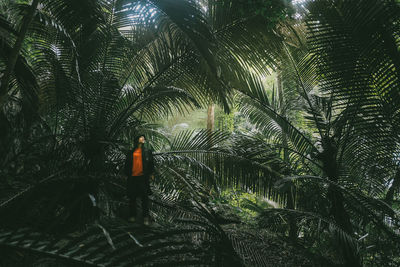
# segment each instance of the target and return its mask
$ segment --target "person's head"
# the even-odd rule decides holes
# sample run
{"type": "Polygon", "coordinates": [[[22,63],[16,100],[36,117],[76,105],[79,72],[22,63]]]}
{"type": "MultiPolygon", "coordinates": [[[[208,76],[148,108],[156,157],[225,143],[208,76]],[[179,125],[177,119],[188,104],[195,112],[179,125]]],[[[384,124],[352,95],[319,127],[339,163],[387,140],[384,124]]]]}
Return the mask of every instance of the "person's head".
{"type": "Polygon", "coordinates": [[[136,149],[139,145],[142,146],[143,146],[145,142],[145,135],[143,134],[139,134],[141,135],[136,136],[134,142],[134,146],[136,149]]]}

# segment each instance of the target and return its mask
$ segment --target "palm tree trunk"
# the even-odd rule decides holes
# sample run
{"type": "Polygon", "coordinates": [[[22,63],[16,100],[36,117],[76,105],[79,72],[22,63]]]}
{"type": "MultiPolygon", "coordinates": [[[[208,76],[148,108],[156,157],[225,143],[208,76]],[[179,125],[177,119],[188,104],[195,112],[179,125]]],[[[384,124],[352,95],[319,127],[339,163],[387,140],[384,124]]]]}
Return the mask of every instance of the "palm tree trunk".
{"type": "MultiPolygon", "coordinates": [[[[328,186],[328,192],[327,196],[331,204],[330,213],[333,218],[338,225],[349,235],[353,236],[353,228],[351,222],[350,217],[344,206],[344,198],[342,192],[338,191],[338,189],[332,186],[328,186]]],[[[325,174],[329,180],[336,183],[339,177],[339,165],[336,159],[337,149],[328,137],[323,143],[323,147],[324,151],[322,156],[323,160],[323,170],[325,174]]],[[[356,267],[361,266],[360,258],[356,250],[356,248],[352,247],[349,243],[343,240],[339,236],[338,242],[344,258],[346,266],[354,266],[356,267]]]]}
{"type": "MultiPolygon", "coordinates": [[[[277,86],[277,91],[278,95],[279,103],[281,110],[280,112],[282,116],[286,117],[285,110],[281,108],[284,107],[284,97],[282,85],[282,76],[281,71],[278,67],[277,72],[276,80],[277,86]]],[[[298,233],[298,228],[296,223],[296,219],[292,216],[289,216],[289,237],[292,241],[296,241],[298,236],[297,231],[298,233]]],[[[291,185],[286,193],[286,208],[291,210],[295,209],[294,187],[295,186],[291,185]]],[[[289,154],[287,149],[288,145],[287,137],[285,133],[282,133],[282,143],[284,148],[283,151],[283,158],[285,163],[289,164],[289,154]]]]}
{"type": "MultiPolygon", "coordinates": [[[[215,105],[211,103],[208,107],[207,118],[207,129],[209,130],[208,141],[210,148],[214,142],[213,140],[211,131],[215,130],[214,129],[214,119],[215,109],[215,105]]],[[[209,167],[210,166],[214,166],[215,162],[211,158],[208,162],[209,167]]],[[[211,180],[209,183],[209,179],[206,179],[206,185],[207,187],[212,184],[211,180]]]]}
{"type": "Polygon", "coordinates": [[[208,107],[207,120],[207,129],[212,131],[214,130],[214,126],[215,110],[215,106],[214,104],[210,104],[208,107]]]}
{"type": "Polygon", "coordinates": [[[39,2],[39,0],[33,0],[28,12],[23,19],[21,27],[16,41],[11,52],[4,74],[1,80],[0,91],[0,108],[3,106],[7,99],[8,91],[8,86],[11,75],[13,71],[21,49],[24,40],[29,26],[33,18],[39,2]]]}
{"type": "Polygon", "coordinates": [[[390,206],[393,204],[394,194],[395,190],[399,188],[400,186],[400,168],[398,168],[394,178],[392,184],[389,189],[387,193],[385,198],[385,202],[390,206]]]}
{"type": "MultiPolygon", "coordinates": [[[[353,235],[353,227],[352,227],[349,215],[345,209],[344,204],[343,194],[330,186],[328,190],[328,197],[331,202],[331,208],[330,212],[334,219],[336,223],[350,235],[353,235]]],[[[339,236],[337,241],[340,246],[345,262],[345,266],[354,266],[356,267],[361,266],[360,259],[356,251],[356,248],[352,247],[349,243],[341,239],[339,236]]]]}

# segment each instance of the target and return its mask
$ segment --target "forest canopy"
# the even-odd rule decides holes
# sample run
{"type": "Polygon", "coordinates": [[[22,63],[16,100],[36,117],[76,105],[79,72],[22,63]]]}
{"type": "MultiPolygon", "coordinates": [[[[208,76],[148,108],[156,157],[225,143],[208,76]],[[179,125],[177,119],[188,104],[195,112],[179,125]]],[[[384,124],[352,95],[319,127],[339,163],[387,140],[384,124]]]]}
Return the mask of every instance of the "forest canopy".
{"type": "Polygon", "coordinates": [[[0,266],[374,266],[400,266],[400,4],[394,0],[32,0],[1,0],[0,5],[0,266]],[[142,151],[150,151],[154,159],[154,179],[150,179],[150,226],[128,220],[129,194],[127,188],[126,161],[139,136],[146,136],[142,151]]]}

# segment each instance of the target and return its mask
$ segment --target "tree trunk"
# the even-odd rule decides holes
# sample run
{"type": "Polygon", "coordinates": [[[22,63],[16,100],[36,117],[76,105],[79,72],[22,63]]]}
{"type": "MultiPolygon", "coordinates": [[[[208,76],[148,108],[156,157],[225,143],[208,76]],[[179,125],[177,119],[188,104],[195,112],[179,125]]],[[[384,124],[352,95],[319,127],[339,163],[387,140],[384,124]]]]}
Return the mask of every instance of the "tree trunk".
{"type": "Polygon", "coordinates": [[[399,188],[400,186],[400,168],[397,169],[397,170],[391,186],[390,187],[387,193],[385,199],[385,201],[390,207],[393,203],[395,190],[399,188]]]}
{"type": "MultiPolygon", "coordinates": [[[[351,222],[350,217],[344,206],[344,200],[342,192],[333,186],[330,185],[328,188],[328,192],[327,196],[331,204],[330,213],[334,220],[345,232],[351,236],[353,236],[353,228],[351,222]]],[[[325,174],[329,180],[336,183],[338,181],[339,173],[339,165],[336,159],[337,149],[333,142],[330,138],[326,138],[323,142],[323,152],[322,154],[323,170],[325,174]]],[[[356,248],[352,247],[349,243],[343,240],[339,236],[338,243],[339,245],[344,257],[346,266],[361,266],[361,262],[358,254],[356,248]]]]}
{"type": "MultiPolygon", "coordinates": [[[[280,110],[280,114],[286,118],[286,111],[281,107],[284,107],[284,97],[282,83],[281,71],[282,70],[278,69],[276,78],[277,90],[277,98],[279,102],[280,110]]],[[[288,217],[289,223],[289,237],[292,241],[296,241],[298,236],[298,229],[295,217],[292,215],[288,217]]],[[[295,199],[294,195],[295,193],[295,189],[293,185],[290,186],[286,193],[286,208],[293,210],[295,209],[295,199]]],[[[283,151],[283,158],[285,163],[289,165],[289,154],[287,149],[288,145],[286,134],[282,132],[282,143],[284,148],[283,151]]]]}
{"type": "Polygon", "coordinates": [[[28,12],[23,19],[21,27],[16,41],[9,57],[7,65],[3,76],[1,80],[0,91],[0,109],[5,103],[7,99],[8,93],[8,87],[10,78],[13,71],[21,49],[24,40],[29,26],[33,18],[39,2],[39,0],[33,0],[28,12]]]}
{"type": "Polygon", "coordinates": [[[207,120],[207,129],[213,131],[214,129],[214,118],[215,110],[215,106],[214,104],[210,104],[208,107],[207,120]]]}
{"type": "Polygon", "coordinates": [[[280,114],[284,116],[286,116],[285,112],[286,111],[282,109],[284,102],[284,95],[283,93],[281,71],[280,69],[277,69],[276,83],[277,85],[277,97],[279,101],[280,108],[280,114]]]}

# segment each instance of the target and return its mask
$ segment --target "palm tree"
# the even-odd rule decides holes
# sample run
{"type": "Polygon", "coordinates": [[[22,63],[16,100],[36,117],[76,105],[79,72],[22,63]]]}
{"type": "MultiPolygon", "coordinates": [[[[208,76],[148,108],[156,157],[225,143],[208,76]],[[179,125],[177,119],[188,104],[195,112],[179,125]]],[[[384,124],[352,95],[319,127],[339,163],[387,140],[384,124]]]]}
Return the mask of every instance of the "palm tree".
{"type": "MultiPolygon", "coordinates": [[[[293,65],[297,80],[297,91],[304,106],[305,118],[314,131],[310,137],[296,126],[293,121],[279,113],[269,100],[261,85],[240,89],[247,104],[242,110],[269,136],[279,137],[278,146],[284,146],[291,153],[289,157],[306,163],[307,168],[300,175],[288,180],[297,180],[308,179],[327,183],[328,188],[319,188],[328,202],[324,201],[326,208],[305,206],[308,210],[319,213],[325,209],[327,213],[323,217],[333,219],[336,226],[344,231],[345,235],[338,238],[345,261],[347,265],[356,266],[361,264],[357,251],[345,236],[354,238],[355,232],[359,233],[361,229],[355,227],[362,221],[366,221],[395,239],[394,235],[384,222],[383,217],[388,216],[395,220],[395,212],[379,201],[385,189],[385,181],[372,172],[373,166],[380,166],[382,171],[392,172],[396,143],[390,122],[395,121],[395,117],[388,118],[388,111],[396,109],[397,98],[388,98],[395,87],[396,75],[393,48],[395,38],[385,34],[382,28],[388,26],[391,32],[395,32],[398,5],[390,2],[375,1],[366,3],[334,1],[317,1],[309,4],[307,17],[305,21],[307,26],[309,50],[299,65],[297,58],[287,49],[289,62],[293,65]],[[378,194],[370,190],[372,184],[376,190],[381,190],[378,194]],[[388,12],[392,15],[384,18],[379,15],[388,12]],[[366,40],[371,37],[374,45],[366,40]]],[[[298,202],[301,207],[303,201],[300,196],[298,202]]]]}

